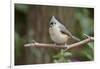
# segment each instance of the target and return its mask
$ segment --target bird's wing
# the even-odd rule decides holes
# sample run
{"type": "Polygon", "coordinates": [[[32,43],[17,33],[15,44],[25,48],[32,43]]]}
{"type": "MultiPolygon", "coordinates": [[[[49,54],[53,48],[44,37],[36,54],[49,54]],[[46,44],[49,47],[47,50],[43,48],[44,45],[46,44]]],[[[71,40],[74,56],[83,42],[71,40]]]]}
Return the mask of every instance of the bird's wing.
{"type": "Polygon", "coordinates": [[[70,36],[72,36],[71,32],[68,32],[70,31],[66,29],[64,25],[59,25],[60,30],[61,32],[66,34],[70,36]]]}
{"type": "Polygon", "coordinates": [[[66,34],[72,38],[78,41],[80,41],[80,39],[72,35],[70,31],[66,29],[64,25],[59,25],[60,30],[61,32],[66,34]]]}

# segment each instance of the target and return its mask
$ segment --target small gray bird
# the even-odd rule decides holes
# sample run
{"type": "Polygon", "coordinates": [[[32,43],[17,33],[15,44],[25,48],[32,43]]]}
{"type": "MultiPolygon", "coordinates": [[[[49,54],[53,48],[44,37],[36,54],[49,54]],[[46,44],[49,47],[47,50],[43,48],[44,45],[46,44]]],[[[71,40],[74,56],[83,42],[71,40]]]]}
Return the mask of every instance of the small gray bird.
{"type": "Polygon", "coordinates": [[[71,34],[65,27],[65,26],[58,21],[53,15],[52,17],[49,24],[50,24],[49,27],[50,25],[49,29],[49,33],[52,40],[54,42],[58,44],[65,44],[65,46],[67,46],[66,42],[67,42],[69,38],[72,38],[78,41],[79,41],[81,40],[71,34]]]}

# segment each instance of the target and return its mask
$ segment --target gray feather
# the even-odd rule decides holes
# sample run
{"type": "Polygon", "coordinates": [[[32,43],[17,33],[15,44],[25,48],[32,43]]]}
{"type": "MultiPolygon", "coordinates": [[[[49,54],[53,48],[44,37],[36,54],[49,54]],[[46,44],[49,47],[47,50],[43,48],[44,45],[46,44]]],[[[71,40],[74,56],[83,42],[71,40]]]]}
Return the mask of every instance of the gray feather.
{"type": "Polygon", "coordinates": [[[66,29],[64,25],[60,24],[62,25],[59,25],[60,31],[70,36],[72,36],[71,32],[70,32],[66,29]]]}
{"type": "Polygon", "coordinates": [[[60,31],[68,35],[72,38],[78,41],[80,41],[80,39],[72,35],[70,31],[66,29],[64,25],[60,24],[62,25],[59,25],[60,31]]]}

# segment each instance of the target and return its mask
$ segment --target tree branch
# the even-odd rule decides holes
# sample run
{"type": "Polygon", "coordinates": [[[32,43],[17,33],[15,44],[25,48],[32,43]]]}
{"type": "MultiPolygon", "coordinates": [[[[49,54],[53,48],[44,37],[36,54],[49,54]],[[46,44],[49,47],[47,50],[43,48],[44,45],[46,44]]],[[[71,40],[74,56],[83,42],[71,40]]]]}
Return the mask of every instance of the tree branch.
{"type": "Polygon", "coordinates": [[[65,51],[72,48],[79,46],[81,46],[89,42],[94,41],[94,38],[86,35],[88,38],[85,39],[79,42],[71,44],[72,45],[67,45],[67,47],[64,46],[66,45],[62,45],[50,44],[43,43],[39,43],[35,41],[34,42],[34,43],[25,44],[24,46],[26,47],[30,47],[30,46],[34,47],[38,47],[41,48],[39,47],[46,48],[61,48],[65,49],[65,51]]]}

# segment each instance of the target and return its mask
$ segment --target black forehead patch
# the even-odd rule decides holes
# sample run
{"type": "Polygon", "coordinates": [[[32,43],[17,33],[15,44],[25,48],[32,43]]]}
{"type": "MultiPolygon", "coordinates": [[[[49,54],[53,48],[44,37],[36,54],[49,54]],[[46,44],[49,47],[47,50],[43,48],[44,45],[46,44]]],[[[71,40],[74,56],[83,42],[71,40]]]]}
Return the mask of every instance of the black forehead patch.
{"type": "Polygon", "coordinates": [[[49,23],[52,25],[53,25],[53,22],[49,23]]]}

